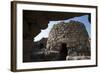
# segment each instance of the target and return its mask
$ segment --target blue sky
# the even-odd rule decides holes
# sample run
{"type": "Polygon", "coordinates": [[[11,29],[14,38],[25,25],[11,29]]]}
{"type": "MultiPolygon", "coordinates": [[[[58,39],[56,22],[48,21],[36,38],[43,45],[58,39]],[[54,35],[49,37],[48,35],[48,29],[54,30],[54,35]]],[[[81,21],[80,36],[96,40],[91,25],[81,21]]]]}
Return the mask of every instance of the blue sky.
{"type": "Polygon", "coordinates": [[[41,31],[34,39],[34,42],[41,40],[43,38],[47,38],[51,29],[53,26],[53,25],[63,21],[64,22],[70,22],[68,21],[73,20],[81,22],[84,24],[89,35],[90,37],[91,35],[91,25],[88,20],[88,15],[83,15],[85,16],[76,17],[69,19],[65,20],[53,21],[49,21],[48,26],[46,29],[42,30],[41,31]]]}

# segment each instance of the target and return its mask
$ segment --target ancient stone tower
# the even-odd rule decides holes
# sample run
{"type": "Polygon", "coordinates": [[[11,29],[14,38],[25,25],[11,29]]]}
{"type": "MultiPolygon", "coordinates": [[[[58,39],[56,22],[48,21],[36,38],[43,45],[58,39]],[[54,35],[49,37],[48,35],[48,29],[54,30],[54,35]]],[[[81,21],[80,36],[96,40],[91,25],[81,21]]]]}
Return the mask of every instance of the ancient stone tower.
{"type": "Polygon", "coordinates": [[[89,40],[90,40],[88,33],[86,30],[86,29],[83,23],[76,21],[72,21],[71,19],[71,21],[67,23],[61,22],[59,23],[54,25],[49,34],[48,41],[47,39],[47,44],[46,46],[48,51],[57,51],[58,53],[59,54],[61,50],[63,45],[65,44],[67,46],[65,46],[67,50],[67,57],[66,55],[67,59],[74,59],[71,57],[76,57],[77,59],[81,59],[82,57],[80,56],[84,56],[85,59],[89,59],[90,57],[90,44],[89,40]]]}

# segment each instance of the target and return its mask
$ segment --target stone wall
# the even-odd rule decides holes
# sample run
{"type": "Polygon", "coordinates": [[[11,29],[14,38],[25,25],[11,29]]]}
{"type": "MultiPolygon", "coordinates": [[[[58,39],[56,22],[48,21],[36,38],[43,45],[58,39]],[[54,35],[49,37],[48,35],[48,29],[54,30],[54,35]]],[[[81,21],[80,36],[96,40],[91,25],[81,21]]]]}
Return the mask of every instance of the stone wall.
{"type": "Polygon", "coordinates": [[[49,36],[47,42],[47,46],[46,46],[49,51],[55,50],[59,52],[60,52],[61,48],[61,47],[63,43],[66,44],[66,48],[68,49],[68,56],[73,54],[74,52],[78,55],[77,56],[83,55],[88,56],[90,56],[90,45],[88,32],[87,32],[85,27],[83,23],[76,21],[71,21],[68,23],[61,22],[59,23],[54,25],[49,34],[49,36]]]}

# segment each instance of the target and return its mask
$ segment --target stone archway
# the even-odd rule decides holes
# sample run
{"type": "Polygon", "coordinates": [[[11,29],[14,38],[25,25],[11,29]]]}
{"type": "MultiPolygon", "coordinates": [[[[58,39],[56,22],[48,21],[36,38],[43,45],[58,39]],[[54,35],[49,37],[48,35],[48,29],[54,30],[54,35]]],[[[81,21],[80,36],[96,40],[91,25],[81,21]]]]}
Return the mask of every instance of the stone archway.
{"type": "Polygon", "coordinates": [[[49,21],[55,21],[67,19],[72,18],[77,16],[78,18],[78,16],[87,15],[85,14],[89,15],[89,20],[90,18],[90,14],[88,13],[76,13],[62,12],[57,12],[43,11],[35,11],[27,10],[23,10],[23,61],[26,62],[30,62],[31,61],[30,56],[31,54],[30,53],[34,47],[35,45],[35,43],[33,41],[34,37],[35,37],[40,33],[42,29],[46,29],[48,26],[49,21]]]}

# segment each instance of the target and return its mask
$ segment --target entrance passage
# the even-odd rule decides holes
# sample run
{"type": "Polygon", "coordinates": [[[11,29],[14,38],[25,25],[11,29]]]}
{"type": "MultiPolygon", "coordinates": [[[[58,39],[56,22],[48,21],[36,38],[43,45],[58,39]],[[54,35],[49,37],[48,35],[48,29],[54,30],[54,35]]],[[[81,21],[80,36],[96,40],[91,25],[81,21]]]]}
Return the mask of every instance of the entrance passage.
{"type": "Polygon", "coordinates": [[[61,45],[60,54],[60,58],[58,59],[62,60],[66,60],[66,56],[68,55],[68,50],[66,46],[66,43],[62,43],[61,45]]]}

